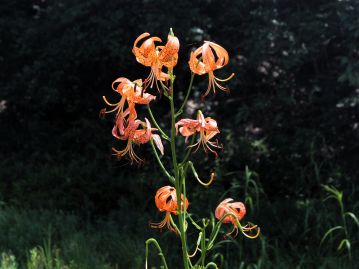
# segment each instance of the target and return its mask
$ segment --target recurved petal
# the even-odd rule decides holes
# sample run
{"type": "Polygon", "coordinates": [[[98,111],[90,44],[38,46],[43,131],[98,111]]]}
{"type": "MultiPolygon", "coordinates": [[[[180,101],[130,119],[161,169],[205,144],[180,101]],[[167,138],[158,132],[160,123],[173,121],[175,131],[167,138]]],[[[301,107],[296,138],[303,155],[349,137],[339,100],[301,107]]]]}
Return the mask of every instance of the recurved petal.
{"type": "Polygon", "coordinates": [[[186,119],[181,119],[180,121],[176,123],[175,128],[176,126],[176,133],[178,133],[178,127],[180,127],[179,130],[180,134],[186,137],[193,135],[195,132],[200,131],[200,123],[198,120],[186,119]]]}
{"type": "Polygon", "coordinates": [[[159,54],[159,59],[163,65],[167,67],[168,68],[172,68],[177,64],[179,47],[179,41],[177,37],[170,35],[168,35],[168,40],[165,46],[161,48],[161,50],[159,54]]]}
{"type": "Polygon", "coordinates": [[[144,129],[138,130],[135,131],[133,139],[136,143],[142,144],[146,143],[150,140],[151,136],[151,127],[150,123],[146,117],[145,119],[145,124],[144,129]]]}
{"type": "Polygon", "coordinates": [[[151,34],[147,33],[143,33],[136,39],[132,50],[138,62],[146,66],[151,66],[156,60],[156,53],[155,46],[154,42],[161,41],[161,39],[157,37],[151,37],[144,41],[140,47],[137,47],[139,41],[144,38],[148,37],[151,34]]]}
{"type": "Polygon", "coordinates": [[[125,131],[124,124],[124,117],[120,113],[117,117],[116,122],[112,130],[112,135],[116,138],[122,140],[126,140],[128,136],[124,135],[124,129],[125,131]]]}
{"type": "Polygon", "coordinates": [[[218,58],[216,62],[216,67],[217,69],[222,67],[228,64],[229,60],[228,52],[221,46],[213,42],[208,42],[210,46],[215,52],[218,58]]]}
{"type": "Polygon", "coordinates": [[[146,37],[150,36],[151,35],[147,32],[144,33],[137,37],[134,43],[133,47],[136,48],[137,48],[137,45],[140,40],[146,37]]]}
{"type": "Polygon", "coordinates": [[[231,198],[227,198],[220,203],[221,204],[226,204],[233,201],[233,199],[231,198]]]}
{"type": "Polygon", "coordinates": [[[195,52],[191,52],[190,59],[188,63],[191,71],[196,74],[201,75],[205,74],[206,72],[204,63],[198,59],[197,58],[194,53],[195,52]]]}
{"type": "Polygon", "coordinates": [[[196,129],[187,127],[185,126],[181,127],[180,126],[179,130],[182,136],[186,136],[185,137],[193,135],[196,131],[196,129]]]}
{"type": "Polygon", "coordinates": [[[213,131],[211,132],[206,132],[205,139],[206,142],[210,141],[213,137],[219,133],[220,132],[213,131]]]}
{"type": "Polygon", "coordinates": [[[246,213],[246,209],[244,204],[241,202],[235,202],[231,204],[231,208],[234,208],[236,210],[236,214],[238,217],[239,221],[244,217],[246,213]]]}
{"type": "Polygon", "coordinates": [[[206,126],[207,127],[217,128],[217,124],[216,120],[215,120],[210,117],[207,117],[205,118],[206,126]]]}
{"type": "Polygon", "coordinates": [[[161,138],[158,134],[154,134],[152,135],[153,141],[154,141],[156,146],[159,150],[162,156],[163,154],[164,156],[164,149],[161,138]]]}
{"type": "Polygon", "coordinates": [[[169,74],[162,72],[162,65],[158,65],[156,66],[152,66],[152,69],[154,73],[155,77],[157,80],[166,81],[170,79],[170,78],[169,74]]]}
{"type": "MultiPolygon", "coordinates": [[[[221,220],[223,216],[227,213],[228,213],[228,207],[227,209],[226,205],[221,204],[216,208],[215,213],[215,217],[219,220],[221,220]]],[[[228,216],[226,217],[221,221],[224,223],[231,222],[229,221],[228,220],[228,216]]]]}
{"type": "Polygon", "coordinates": [[[118,78],[114,81],[113,81],[112,85],[112,89],[115,91],[120,93],[121,95],[122,93],[123,87],[127,85],[132,84],[132,82],[128,79],[124,77],[120,77],[118,78]],[[117,86],[116,88],[115,85],[116,84],[119,83],[117,86]]]}
{"type": "Polygon", "coordinates": [[[131,96],[128,96],[128,101],[133,102],[139,104],[148,104],[152,101],[156,99],[156,96],[152,95],[148,93],[143,93],[142,89],[138,90],[131,96]]]}
{"type": "Polygon", "coordinates": [[[205,66],[206,71],[209,72],[214,70],[217,68],[215,60],[215,57],[210,46],[209,47],[209,42],[205,42],[203,46],[201,47],[203,48],[202,52],[203,62],[205,66]]]}

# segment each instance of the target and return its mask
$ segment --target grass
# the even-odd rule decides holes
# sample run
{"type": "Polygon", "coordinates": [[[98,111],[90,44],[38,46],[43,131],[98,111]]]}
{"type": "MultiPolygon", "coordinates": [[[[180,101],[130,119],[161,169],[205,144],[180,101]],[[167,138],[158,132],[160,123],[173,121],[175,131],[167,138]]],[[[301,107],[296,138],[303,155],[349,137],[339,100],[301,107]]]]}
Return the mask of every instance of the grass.
{"type": "MultiPolygon", "coordinates": [[[[145,239],[153,236],[158,238],[169,263],[169,269],[176,265],[177,238],[168,232],[151,231],[148,227],[148,220],[152,219],[149,213],[125,210],[113,212],[110,216],[100,219],[87,220],[75,215],[59,211],[23,209],[3,206],[0,210],[0,235],[1,269],[109,269],[144,268],[145,246],[145,239]]],[[[350,238],[350,260],[347,251],[336,251],[341,238],[335,238],[335,233],[326,235],[335,224],[342,221],[337,203],[324,202],[320,199],[300,200],[293,202],[287,200],[272,202],[261,200],[259,207],[251,218],[259,220],[263,232],[259,240],[254,241],[239,237],[235,239],[227,238],[232,244],[223,244],[225,240],[220,241],[209,255],[220,264],[222,269],[237,268],[243,269],[276,268],[304,268],[353,268],[358,262],[358,229],[356,221],[346,223],[346,228],[350,238]]],[[[149,262],[149,268],[155,269],[154,264],[159,264],[159,259],[155,251],[150,249],[149,262]]],[[[340,202],[344,205],[343,194],[335,189],[340,198],[340,202]]],[[[249,176],[249,169],[243,176],[248,179],[256,180],[249,176]]],[[[356,207],[346,206],[354,213],[356,207]]],[[[249,187],[247,195],[252,192],[249,187]]]]}
{"type": "Polygon", "coordinates": [[[95,269],[116,268],[140,268],[140,264],[143,262],[144,248],[143,238],[137,236],[126,230],[126,226],[123,227],[114,220],[119,217],[114,215],[113,219],[102,220],[98,220],[91,223],[82,221],[79,217],[61,212],[55,212],[44,210],[24,210],[12,208],[2,208],[0,212],[0,228],[3,232],[0,235],[0,248],[2,252],[1,265],[1,269],[20,268],[26,268],[30,269],[35,268],[53,269],[64,268],[90,268],[95,269]]]}

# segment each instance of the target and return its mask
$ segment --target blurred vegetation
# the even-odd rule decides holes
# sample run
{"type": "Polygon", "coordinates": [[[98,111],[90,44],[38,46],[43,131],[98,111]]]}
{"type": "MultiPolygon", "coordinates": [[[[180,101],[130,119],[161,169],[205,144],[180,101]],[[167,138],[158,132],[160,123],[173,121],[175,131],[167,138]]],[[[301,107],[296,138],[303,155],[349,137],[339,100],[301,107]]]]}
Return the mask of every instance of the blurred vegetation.
{"type": "MultiPolygon", "coordinates": [[[[229,0],[169,1],[162,0],[80,1],[19,0],[0,3],[0,186],[1,268],[114,268],[143,268],[144,240],[149,236],[164,237],[161,242],[172,242],[164,249],[174,259],[178,247],[175,236],[148,229],[148,221],[161,218],[152,202],[155,190],[167,182],[154,164],[148,147],[136,148],[147,163],[141,168],[132,167],[124,160],[119,161],[111,156],[111,146],[118,146],[111,137],[112,119],[100,120],[98,114],[103,107],[102,94],[112,98],[110,86],[115,77],[125,76],[131,79],[145,78],[149,70],[137,64],[131,52],[133,42],[140,33],[147,32],[165,38],[171,26],[181,41],[180,61],[176,70],[176,97],[181,100],[190,75],[187,65],[188,53],[204,40],[213,40],[228,49],[231,59],[230,65],[218,74],[224,77],[232,72],[237,75],[229,84],[232,94],[219,93],[200,102],[200,93],[206,88],[207,78],[195,78],[195,92],[190,100],[192,107],[197,107],[218,120],[225,149],[213,166],[213,156],[197,155],[193,157],[204,169],[198,173],[204,177],[214,168],[219,176],[211,188],[203,189],[193,181],[189,183],[191,211],[202,218],[212,212],[220,199],[228,196],[248,202],[248,216],[262,227],[263,237],[255,242],[239,238],[226,248],[220,244],[216,247],[224,256],[223,268],[342,268],[349,268],[358,261],[358,228],[355,221],[342,222],[342,213],[349,212],[358,217],[359,109],[359,2],[355,0],[297,1],[271,0],[233,1],[229,0]],[[345,241],[339,250],[338,246],[346,235],[331,233],[320,243],[328,231],[337,225],[344,226],[350,241],[350,252],[345,241]],[[322,185],[336,190],[346,211],[341,212],[335,200],[323,201],[327,195],[322,185]]],[[[162,125],[168,124],[168,106],[161,98],[152,106],[162,125]]],[[[187,115],[192,116],[194,111],[188,110],[187,115]]],[[[213,257],[220,262],[221,256],[213,257]]]]}

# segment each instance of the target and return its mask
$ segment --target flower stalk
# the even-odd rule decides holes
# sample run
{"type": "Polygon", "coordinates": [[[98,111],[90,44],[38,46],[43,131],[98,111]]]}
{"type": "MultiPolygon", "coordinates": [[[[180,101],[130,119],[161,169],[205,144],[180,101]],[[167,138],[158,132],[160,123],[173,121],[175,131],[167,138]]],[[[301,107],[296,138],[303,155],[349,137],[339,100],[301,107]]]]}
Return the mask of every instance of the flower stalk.
{"type": "MultiPolygon", "coordinates": [[[[166,227],[172,232],[180,237],[183,263],[183,269],[208,268],[218,268],[217,264],[213,261],[206,262],[208,252],[212,250],[216,243],[222,224],[228,223],[233,225],[233,230],[227,236],[235,232],[234,238],[239,231],[247,238],[255,238],[259,236],[260,228],[250,223],[243,226],[240,222],[246,213],[246,209],[243,203],[234,201],[230,197],[220,203],[215,211],[216,222],[214,218],[209,219],[203,218],[199,221],[194,220],[188,210],[189,205],[186,187],[186,175],[189,170],[202,186],[209,187],[216,177],[213,171],[208,181],[201,181],[190,156],[201,148],[206,153],[213,153],[216,159],[219,155],[217,151],[223,147],[215,137],[220,133],[217,121],[210,117],[205,117],[202,112],[198,110],[196,119],[181,119],[176,122],[177,118],[182,115],[192,91],[195,75],[209,74],[209,85],[203,96],[208,95],[213,89],[227,90],[218,82],[225,82],[233,77],[233,73],[228,79],[218,79],[212,72],[228,64],[229,59],[227,51],[216,43],[205,41],[203,46],[191,53],[189,64],[191,71],[191,76],[185,97],[177,111],[175,107],[175,92],[174,88],[175,76],[173,70],[178,61],[179,41],[171,29],[165,45],[155,45],[163,41],[158,37],[150,37],[150,33],[143,33],[135,41],[132,51],[139,63],[152,69],[143,84],[141,79],[133,81],[123,77],[118,78],[113,82],[112,87],[121,97],[119,102],[112,104],[104,97],[105,103],[111,107],[110,111],[103,110],[103,115],[109,113],[116,112],[115,126],[112,131],[113,136],[119,140],[126,141],[127,145],[124,150],[113,150],[120,159],[129,155],[131,164],[143,162],[134,151],[133,145],[150,143],[155,157],[161,170],[172,186],[164,186],[158,190],[155,196],[155,204],[159,211],[165,214],[164,219],[156,223],[150,223],[150,227],[162,229],[166,227]],[[170,109],[171,119],[169,131],[159,125],[150,107],[150,102],[154,102],[157,97],[146,92],[154,86],[168,98],[170,109]],[[190,255],[188,245],[193,246],[191,239],[187,237],[188,224],[194,225],[198,232],[197,241],[194,242],[194,249],[190,255]],[[140,105],[146,105],[150,120],[139,120],[136,107],[140,105]],[[178,154],[176,140],[179,135],[183,136],[186,142],[190,140],[184,152],[178,154]],[[160,157],[166,153],[161,138],[170,143],[171,159],[171,165],[164,162],[168,159],[160,157]],[[210,225],[212,228],[211,232],[207,231],[210,225]],[[178,155],[183,157],[180,163],[178,155]],[[177,214],[177,219],[171,216],[177,214]],[[169,165],[173,169],[166,169],[169,165]]],[[[164,269],[169,269],[163,252],[158,242],[151,238],[146,241],[146,255],[145,268],[148,269],[148,257],[149,245],[153,244],[156,248],[164,269]]]]}

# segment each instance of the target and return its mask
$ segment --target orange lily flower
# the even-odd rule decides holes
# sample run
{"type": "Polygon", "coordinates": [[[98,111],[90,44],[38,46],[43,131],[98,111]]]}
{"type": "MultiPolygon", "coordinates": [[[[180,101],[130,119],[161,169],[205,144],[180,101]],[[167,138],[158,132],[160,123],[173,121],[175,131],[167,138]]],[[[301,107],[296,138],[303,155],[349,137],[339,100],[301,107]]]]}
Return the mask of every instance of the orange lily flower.
{"type": "MultiPolygon", "coordinates": [[[[244,204],[241,202],[233,202],[233,198],[228,198],[224,200],[217,206],[217,207],[215,211],[215,217],[223,223],[231,223],[234,225],[233,229],[229,234],[228,232],[227,236],[235,232],[234,238],[235,237],[236,237],[238,233],[238,226],[237,220],[239,221],[238,222],[242,220],[246,213],[246,209],[244,204]],[[223,218],[223,216],[228,213],[232,213],[234,215],[229,215],[223,218]]],[[[240,227],[241,232],[247,237],[251,238],[255,238],[259,236],[260,230],[260,228],[256,225],[247,224],[246,226],[242,227],[240,227]],[[248,234],[254,230],[257,230],[257,234],[253,235],[248,234]]]]}
{"type": "Polygon", "coordinates": [[[149,33],[143,33],[135,40],[134,45],[132,51],[135,56],[137,61],[142,64],[146,66],[151,67],[151,72],[145,81],[147,86],[148,84],[152,88],[155,81],[158,88],[157,81],[165,81],[169,80],[169,74],[162,72],[162,67],[164,66],[171,70],[177,63],[178,58],[179,42],[177,37],[170,35],[168,36],[168,40],[165,46],[155,46],[155,42],[162,42],[161,38],[155,37],[151,37],[144,41],[140,47],[137,46],[139,41],[149,36],[149,33]]]}
{"type": "Polygon", "coordinates": [[[127,101],[139,104],[147,104],[152,101],[156,99],[156,96],[146,93],[145,93],[143,87],[142,89],[143,82],[142,84],[142,79],[139,79],[132,82],[125,78],[121,77],[117,79],[112,83],[112,89],[117,92],[126,97],[127,101]],[[119,83],[116,88],[114,87],[116,83],[119,83]]]}
{"type": "Polygon", "coordinates": [[[117,114],[123,112],[123,108],[126,101],[133,103],[142,104],[147,104],[156,99],[156,96],[150,95],[152,94],[145,93],[142,87],[142,80],[140,79],[133,81],[133,82],[126,78],[122,77],[116,79],[112,84],[112,89],[118,93],[122,96],[121,100],[117,103],[113,104],[107,101],[106,97],[103,96],[104,101],[110,106],[116,107],[110,111],[105,112],[110,113],[117,110],[117,114]],[[117,87],[114,86],[118,83],[117,87]]]}
{"type": "Polygon", "coordinates": [[[115,108],[109,111],[104,110],[102,113],[109,113],[117,111],[116,119],[116,123],[119,127],[120,134],[123,135],[123,121],[127,115],[131,115],[131,120],[137,119],[137,114],[133,104],[147,104],[152,101],[156,99],[156,97],[148,93],[144,93],[144,89],[142,89],[142,80],[140,79],[136,80],[132,82],[126,78],[122,77],[116,79],[112,84],[112,89],[118,93],[122,96],[119,102],[114,104],[108,102],[105,96],[102,96],[106,104],[115,108]],[[124,108],[127,100],[128,107],[125,111],[124,108]],[[114,86],[118,83],[117,87],[114,86]]]}
{"type": "Polygon", "coordinates": [[[217,126],[217,122],[210,117],[205,117],[200,110],[197,115],[197,120],[187,119],[182,119],[175,124],[176,129],[176,133],[180,132],[182,136],[186,137],[187,142],[188,137],[195,134],[196,132],[200,132],[200,138],[197,143],[189,147],[196,147],[197,145],[196,152],[201,144],[205,151],[209,150],[211,152],[215,154],[216,158],[218,157],[218,153],[212,148],[221,149],[222,147],[218,141],[210,141],[214,136],[220,132],[217,126]]]}
{"type": "Polygon", "coordinates": [[[112,133],[117,139],[122,140],[127,140],[127,144],[124,150],[117,150],[113,148],[115,155],[120,158],[128,154],[130,158],[132,164],[133,162],[140,163],[142,162],[142,159],[138,157],[135,153],[133,149],[133,143],[138,144],[144,144],[148,142],[152,137],[156,145],[160,151],[163,156],[163,147],[162,142],[159,135],[151,133],[157,129],[151,127],[150,122],[145,117],[145,123],[139,120],[135,120],[127,121],[127,125],[123,131],[123,135],[118,133],[120,127],[116,124],[113,129],[112,133]],[[142,125],[143,129],[137,129],[142,125]]]}
{"type": "Polygon", "coordinates": [[[214,71],[223,67],[228,64],[229,59],[228,52],[224,48],[217,44],[213,42],[205,41],[203,45],[195,50],[191,52],[189,63],[190,68],[192,72],[196,74],[201,75],[208,73],[209,77],[209,81],[207,90],[203,95],[203,97],[207,96],[212,88],[215,94],[217,86],[222,91],[228,91],[227,89],[219,84],[219,82],[225,82],[231,79],[235,75],[232,73],[229,77],[225,79],[220,79],[214,76],[214,71]]]}
{"type": "MultiPolygon", "coordinates": [[[[176,189],[174,187],[170,186],[164,186],[157,191],[155,197],[155,203],[157,208],[162,212],[167,212],[163,221],[159,223],[150,223],[152,229],[153,228],[163,228],[166,224],[170,231],[172,231],[176,232],[176,231],[172,226],[170,222],[170,214],[172,213],[176,215],[178,214],[177,209],[178,208],[177,201],[176,189]]],[[[188,199],[186,199],[185,204],[183,200],[183,195],[181,195],[181,207],[185,206],[187,210],[188,206],[188,199]]]]}

